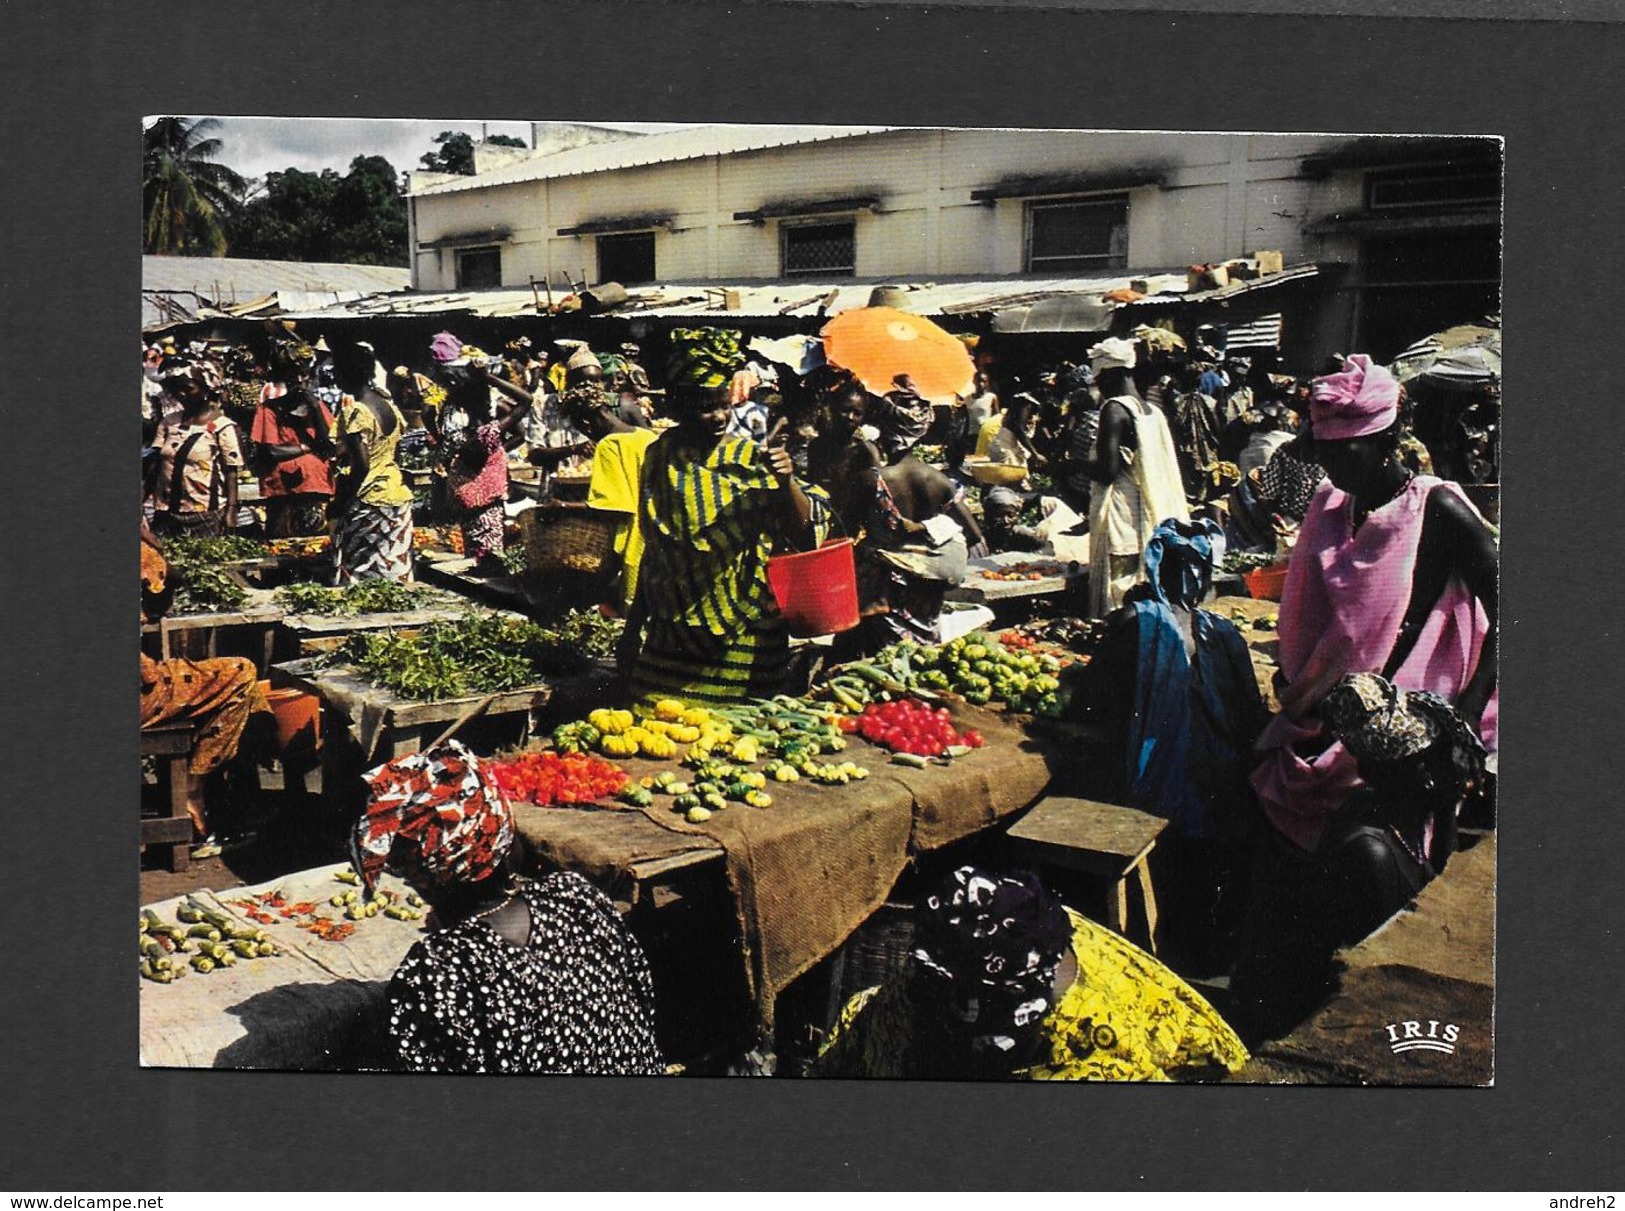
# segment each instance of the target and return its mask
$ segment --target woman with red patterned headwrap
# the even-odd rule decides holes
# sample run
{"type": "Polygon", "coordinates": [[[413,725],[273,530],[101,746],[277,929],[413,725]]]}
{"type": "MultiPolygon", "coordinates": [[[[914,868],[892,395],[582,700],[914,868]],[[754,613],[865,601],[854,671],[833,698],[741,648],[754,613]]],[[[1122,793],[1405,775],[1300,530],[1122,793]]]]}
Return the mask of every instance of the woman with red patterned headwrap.
{"type": "Polygon", "coordinates": [[[520,875],[512,811],[488,769],[465,747],[452,740],[370,771],[370,800],[352,835],[352,858],[369,899],[386,864],[395,866],[432,907],[434,930],[410,950],[388,986],[390,1036],[403,1065],[412,1071],[658,1075],[665,1069],[653,1032],[653,987],[647,961],[609,899],[577,874],[561,871],[535,879],[520,875]]]}

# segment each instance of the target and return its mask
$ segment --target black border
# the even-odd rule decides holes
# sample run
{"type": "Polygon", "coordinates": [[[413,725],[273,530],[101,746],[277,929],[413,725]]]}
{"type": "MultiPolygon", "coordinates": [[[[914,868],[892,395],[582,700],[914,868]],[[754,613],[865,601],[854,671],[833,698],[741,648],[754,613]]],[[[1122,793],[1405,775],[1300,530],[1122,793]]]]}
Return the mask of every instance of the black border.
{"type": "Polygon", "coordinates": [[[6,249],[0,259],[7,471],[6,823],[3,840],[5,1070],[0,1186],[69,1189],[1108,1188],[1604,1188],[1620,1185],[1612,1031],[1619,1007],[1619,885],[1609,863],[1619,748],[1609,740],[1620,671],[1612,611],[1612,495],[1619,450],[1614,300],[1622,262],[1614,217],[1624,180],[1612,121],[1623,31],[1617,25],[924,9],[800,4],[427,2],[148,5],[20,0],[0,7],[0,42],[14,51],[4,87],[6,249]],[[1507,135],[1507,301],[1510,347],[1503,624],[1511,760],[1502,783],[1497,1086],[1492,1090],[1035,1088],[729,1081],[490,1081],[142,1071],[136,1068],[128,772],[134,765],[132,450],[138,267],[138,118],[156,112],[516,117],[1498,133],[1507,135]]]}

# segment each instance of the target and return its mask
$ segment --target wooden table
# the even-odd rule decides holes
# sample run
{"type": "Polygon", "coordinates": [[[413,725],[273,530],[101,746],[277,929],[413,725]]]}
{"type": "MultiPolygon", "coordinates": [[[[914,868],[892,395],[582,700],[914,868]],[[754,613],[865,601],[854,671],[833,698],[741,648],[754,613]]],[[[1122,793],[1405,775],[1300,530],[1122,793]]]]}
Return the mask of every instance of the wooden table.
{"type": "Polygon", "coordinates": [[[1148,860],[1158,838],[1167,827],[1166,820],[1130,808],[1083,799],[1055,797],[1043,799],[1009,829],[1007,836],[1015,850],[1042,864],[1077,870],[1108,882],[1107,925],[1125,938],[1128,934],[1128,884],[1136,875],[1143,903],[1146,946],[1155,955],[1158,914],[1148,860]]]}
{"type": "MultiPolygon", "coordinates": [[[[859,742],[840,755],[871,770],[869,779],[836,787],[773,783],[774,805],[765,811],[734,805],[701,826],[685,825],[662,796],[645,812],[518,806],[515,822],[530,851],[543,865],[576,869],[631,909],[644,904],[657,909],[668,896],[727,900],[729,916],[736,916],[746,980],[758,1014],[770,1019],[776,993],[841,947],[853,930],[885,903],[911,859],[992,829],[1039,798],[1049,784],[1049,755],[1025,743],[1021,728],[984,709],[965,708],[957,726],[977,726],[987,739],[985,747],[949,765],[918,770],[890,763],[887,753],[859,742]]],[[[741,949],[723,920],[709,942],[741,949]]],[[[651,761],[625,761],[636,776],[662,768],[651,761]]]]}
{"type": "Polygon", "coordinates": [[[510,575],[483,577],[472,575],[477,562],[470,557],[440,552],[420,552],[416,561],[416,572],[422,581],[451,590],[467,598],[480,601],[499,608],[529,614],[527,597],[519,579],[510,575]]]}
{"type": "MultiPolygon", "coordinates": [[[[313,613],[289,613],[280,620],[281,633],[289,640],[284,647],[298,657],[309,656],[330,649],[345,637],[358,633],[389,629],[416,630],[433,623],[455,621],[476,608],[467,598],[447,589],[429,588],[421,604],[409,610],[338,615],[325,615],[313,613]]],[[[525,616],[513,611],[497,611],[480,608],[478,613],[493,614],[521,621],[525,616]]]]}
{"type": "Polygon", "coordinates": [[[1058,595],[1065,593],[1076,584],[1085,583],[1088,573],[1086,566],[1032,553],[1002,552],[969,562],[964,580],[946,594],[947,599],[988,605],[1013,599],[1058,595]],[[1022,563],[1054,564],[1061,571],[1035,580],[1005,581],[987,579],[980,574],[983,570],[998,570],[1022,563]]]}
{"type": "Polygon", "coordinates": [[[227,633],[247,651],[251,651],[260,676],[264,676],[274,660],[277,628],[285,613],[268,591],[250,590],[248,599],[239,610],[167,616],[156,623],[143,624],[142,635],[156,637],[159,657],[165,659],[205,659],[218,657],[222,635],[227,633]]]}

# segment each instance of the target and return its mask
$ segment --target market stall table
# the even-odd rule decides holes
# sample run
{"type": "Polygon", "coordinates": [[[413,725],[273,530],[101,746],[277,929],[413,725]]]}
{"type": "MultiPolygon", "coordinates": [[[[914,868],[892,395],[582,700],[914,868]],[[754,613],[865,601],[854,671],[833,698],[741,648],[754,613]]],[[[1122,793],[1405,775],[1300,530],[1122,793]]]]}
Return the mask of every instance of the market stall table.
{"type": "Polygon", "coordinates": [[[424,551],[419,553],[415,564],[418,577],[424,582],[445,588],[463,596],[503,609],[528,613],[528,602],[519,578],[509,575],[486,577],[473,575],[477,562],[469,557],[449,552],[424,551]]]}
{"type": "MultiPolygon", "coordinates": [[[[423,932],[423,922],[399,921],[381,915],[356,922],[354,932],[341,941],[325,941],[273,911],[274,924],[255,923],[233,902],[281,888],[289,904],[310,901],[324,917],[342,921],[343,911],[328,904],[329,897],[348,888],[332,876],[340,867],[328,866],[294,873],[266,883],[225,891],[192,893],[192,898],[266,931],[281,953],[273,957],[248,960],[205,974],[191,971],[168,985],[138,978],[140,1063],[149,1067],[214,1067],[340,1070],[387,1065],[385,990],[394,970],[423,932]]],[[[179,897],[147,906],[168,923],[175,923],[179,897]]],[[[380,883],[384,889],[404,896],[406,885],[387,873],[380,883]]]]}
{"type": "Polygon", "coordinates": [[[210,659],[220,656],[223,639],[252,658],[262,677],[275,657],[276,628],[286,613],[270,591],[250,589],[244,602],[234,610],[167,615],[155,623],[142,624],[142,635],[155,639],[158,657],[164,659],[210,659]]]}
{"type": "MultiPolygon", "coordinates": [[[[745,978],[756,1012],[764,1022],[772,1022],[774,1000],[790,983],[840,947],[862,922],[884,904],[911,856],[940,848],[992,827],[1042,796],[1050,780],[1049,760],[1015,723],[986,710],[959,706],[955,725],[982,730],[986,745],[951,764],[916,769],[891,763],[885,751],[857,743],[841,755],[872,771],[867,779],[835,787],[800,782],[770,785],[774,805],[764,810],[736,804],[701,823],[689,823],[662,797],[649,809],[517,808],[518,830],[533,854],[545,864],[575,869],[628,904],[649,898],[673,875],[706,865],[725,875],[744,949],[745,978]]],[[[663,768],[651,761],[626,763],[639,776],[663,768]]]]}
{"type": "Polygon", "coordinates": [[[507,743],[522,743],[532,735],[553,691],[551,684],[539,683],[486,695],[477,694],[436,701],[421,701],[403,697],[368,680],[358,668],[340,664],[326,666],[314,658],[273,665],[269,675],[274,688],[292,688],[318,695],[322,703],[321,763],[323,798],[337,814],[358,804],[362,786],[355,779],[370,766],[419,751],[460,720],[478,715],[482,727],[502,730],[507,743]]]}
{"type": "Polygon", "coordinates": [[[1021,599],[1061,595],[1087,582],[1088,566],[1072,561],[1064,561],[1052,556],[1015,552],[1001,552],[968,562],[965,576],[960,585],[948,590],[947,600],[989,605],[1021,599]],[[1043,573],[1036,579],[997,580],[983,576],[984,572],[1004,574],[1017,566],[1032,565],[1043,573]]]}
{"type": "MultiPolygon", "coordinates": [[[[339,641],[352,634],[389,629],[416,630],[433,623],[454,621],[477,609],[470,600],[451,590],[419,586],[423,599],[411,609],[383,612],[369,612],[349,614],[288,613],[281,620],[281,633],[288,638],[282,649],[296,656],[309,656],[332,648],[339,641]]],[[[495,611],[479,606],[476,611],[522,621],[524,616],[512,611],[495,611]]]]}

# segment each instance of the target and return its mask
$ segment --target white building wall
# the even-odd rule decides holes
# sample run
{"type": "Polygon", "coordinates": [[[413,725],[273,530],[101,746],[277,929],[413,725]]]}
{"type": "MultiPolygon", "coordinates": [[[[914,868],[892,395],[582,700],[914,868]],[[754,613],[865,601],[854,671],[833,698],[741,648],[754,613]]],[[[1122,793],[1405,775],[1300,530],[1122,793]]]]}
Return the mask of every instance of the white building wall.
{"type": "MultiPolygon", "coordinates": [[[[971,194],[1010,178],[1097,174],[1102,177],[1157,171],[1165,186],[1131,190],[1128,269],[1152,270],[1241,256],[1262,249],[1281,249],[1288,262],[1323,256],[1325,241],[1303,237],[1301,228],[1319,214],[1358,205],[1359,173],[1337,174],[1323,183],[1300,177],[1301,158],[1342,142],[1337,138],[970,130],[899,131],[574,177],[412,197],[418,243],[496,226],[513,232],[503,251],[503,285],[522,285],[531,278],[597,275],[593,237],[558,237],[555,231],[595,220],[654,213],[671,215],[671,228],[656,233],[657,275],[667,281],[779,277],[779,221],[735,221],[733,214],[779,204],[865,195],[881,197],[881,213],[855,215],[859,276],[1009,275],[1023,272],[1026,204],[1020,197],[973,203],[971,194]]],[[[455,256],[430,252],[414,256],[417,289],[454,288],[455,256]]]]}

